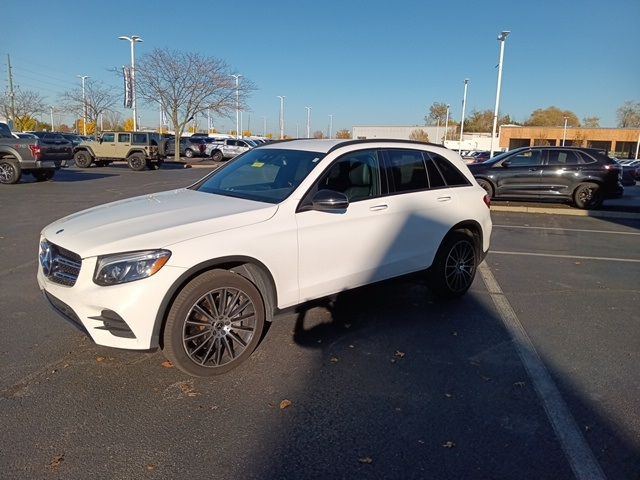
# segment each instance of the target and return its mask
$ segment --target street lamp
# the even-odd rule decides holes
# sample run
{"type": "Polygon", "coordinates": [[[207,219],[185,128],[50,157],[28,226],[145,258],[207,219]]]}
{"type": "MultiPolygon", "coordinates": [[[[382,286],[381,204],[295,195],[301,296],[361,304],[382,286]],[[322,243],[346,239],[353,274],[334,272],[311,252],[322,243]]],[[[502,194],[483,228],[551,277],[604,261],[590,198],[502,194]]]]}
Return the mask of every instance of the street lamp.
{"type": "Polygon", "coordinates": [[[460,132],[459,147],[458,152],[460,155],[461,151],[462,143],[463,139],[464,123],[466,104],[467,93],[468,87],[469,79],[465,79],[464,82],[464,90],[462,108],[461,123],[460,128],[460,132]]]}
{"type": "Polygon", "coordinates": [[[284,102],[285,96],[278,96],[276,97],[280,99],[280,140],[284,139],[284,102]]]}
{"type": "Polygon", "coordinates": [[[491,140],[490,157],[493,157],[494,153],[494,140],[496,135],[497,125],[499,110],[500,94],[501,88],[502,74],[504,51],[505,42],[507,37],[510,33],[510,31],[502,31],[497,38],[500,43],[500,49],[498,71],[497,87],[495,107],[493,121],[492,135],[491,140]]]}
{"type": "Polygon", "coordinates": [[[264,116],[262,117],[263,121],[263,137],[266,137],[266,129],[267,131],[266,124],[266,116],[264,116]]]}
{"type": "Polygon", "coordinates": [[[50,112],[51,128],[51,132],[53,132],[55,130],[54,125],[54,118],[53,113],[54,107],[52,106],[50,106],[50,112]]]}
{"type": "Polygon", "coordinates": [[[134,50],[135,43],[143,42],[142,38],[134,35],[130,37],[126,36],[119,36],[118,39],[129,41],[131,48],[131,81],[132,85],[131,92],[132,97],[133,119],[133,130],[137,132],[137,124],[138,120],[137,115],[136,94],[135,71],[135,48],[134,50]]]}
{"type": "Polygon", "coordinates": [[[87,136],[86,135],[86,109],[85,88],[85,79],[90,78],[89,76],[85,76],[77,75],[77,77],[81,79],[82,86],[82,90],[83,112],[83,135],[87,136]]]}
{"type": "Polygon", "coordinates": [[[565,146],[566,137],[567,125],[568,118],[566,115],[564,118],[563,138],[562,142],[562,146],[565,146]]]}
{"type": "Polygon", "coordinates": [[[239,78],[243,76],[239,74],[233,74],[235,75],[230,75],[235,78],[236,82],[236,138],[239,138],[239,130],[240,126],[239,115],[239,78]]]}
{"type": "Polygon", "coordinates": [[[311,138],[310,131],[310,117],[311,107],[307,106],[305,108],[307,111],[307,138],[311,138]]]}
{"type": "MultiPolygon", "coordinates": [[[[446,106],[447,108],[446,113],[445,132],[445,136],[444,140],[446,142],[448,134],[448,126],[449,118],[450,106],[448,103],[446,106]]],[[[443,143],[444,146],[444,141],[443,143]]]]}
{"type": "Polygon", "coordinates": [[[333,138],[332,137],[332,133],[333,117],[334,116],[333,114],[329,114],[329,121],[330,119],[329,128],[329,139],[333,138]]]}

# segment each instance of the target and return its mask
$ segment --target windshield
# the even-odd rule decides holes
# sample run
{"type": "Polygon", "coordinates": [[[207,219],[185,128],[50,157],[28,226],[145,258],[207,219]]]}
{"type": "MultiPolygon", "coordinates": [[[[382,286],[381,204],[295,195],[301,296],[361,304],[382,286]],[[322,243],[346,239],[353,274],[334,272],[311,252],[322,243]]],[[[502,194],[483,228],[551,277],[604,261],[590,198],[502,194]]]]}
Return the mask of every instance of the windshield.
{"type": "Polygon", "coordinates": [[[270,203],[279,203],[289,196],[318,163],[324,155],[323,153],[283,149],[267,149],[250,150],[207,178],[199,185],[194,188],[199,191],[270,203]]]}

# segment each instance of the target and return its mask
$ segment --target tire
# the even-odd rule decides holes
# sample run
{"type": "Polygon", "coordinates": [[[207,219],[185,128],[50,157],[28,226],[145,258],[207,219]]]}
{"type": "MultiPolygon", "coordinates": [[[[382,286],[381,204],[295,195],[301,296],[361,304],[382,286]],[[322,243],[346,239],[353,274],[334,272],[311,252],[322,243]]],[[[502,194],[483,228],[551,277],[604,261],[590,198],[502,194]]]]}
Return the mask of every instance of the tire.
{"type": "Polygon", "coordinates": [[[219,150],[217,150],[213,152],[211,156],[211,159],[216,162],[219,162],[223,160],[223,153],[219,150]]]}
{"type": "Polygon", "coordinates": [[[0,184],[14,184],[19,182],[22,175],[21,169],[18,165],[6,160],[0,160],[0,184]]]}
{"type": "Polygon", "coordinates": [[[97,161],[95,162],[98,167],[104,167],[110,164],[109,163],[108,161],[97,161]]]}
{"type": "Polygon", "coordinates": [[[574,193],[573,198],[575,206],[582,209],[597,209],[602,205],[603,199],[600,185],[588,182],[580,184],[575,190],[574,193]]]}
{"type": "Polygon", "coordinates": [[[36,170],[32,172],[32,174],[36,180],[38,182],[42,182],[50,180],[54,177],[55,173],[55,169],[43,169],[41,170],[36,170]]]}
{"type": "Polygon", "coordinates": [[[84,150],[80,150],[82,151],[77,151],[74,155],[74,160],[77,167],[82,168],[86,168],[90,167],[90,166],[93,161],[93,159],[89,152],[84,150]]]}
{"type": "Polygon", "coordinates": [[[194,156],[194,152],[190,149],[186,149],[185,152],[185,157],[189,158],[193,158],[194,156]]]}
{"type": "Polygon", "coordinates": [[[147,162],[145,158],[142,154],[138,153],[133,153],[127,157],[128,167],[135,171],[141,171],[145,170],[147,166],[147,162]]]}
{"type": "Polygon", "coordinates": [[[155,161],[147,160],[146,163],[148,169],[151,170],[156,170],[160,169],[162,164],[163,164],[163,160],[159,160],[155,161]]]}
{"type": "Polygon", "coordinates": [[[433,293],[442,298],[456,298],[465,294],[473,282],[477,268],[478,258],[478,251],[473,236],[465,231],[454,231],[445,237],[437,253],[428,275],[428,283],[433,293]]]}
{"type": "Polygon", "coordinates": [[[495,192],[492,184],[488,180],[482,179],[476,179],[478,184],[486,191],[490,198],[493,198],[495,192]]]}
{"type": "Polygon", "coordinates": [[[263,299],[258,289],[249,281],[237,274],[224,270],[214,270],[201,274],[186,285],[177,296],[168,314],[163,335],[163,353],[178,369],[192,376],[205,377],[226,373],[246,361],[258,345],[265,325],[265,312],[263,299]]]}

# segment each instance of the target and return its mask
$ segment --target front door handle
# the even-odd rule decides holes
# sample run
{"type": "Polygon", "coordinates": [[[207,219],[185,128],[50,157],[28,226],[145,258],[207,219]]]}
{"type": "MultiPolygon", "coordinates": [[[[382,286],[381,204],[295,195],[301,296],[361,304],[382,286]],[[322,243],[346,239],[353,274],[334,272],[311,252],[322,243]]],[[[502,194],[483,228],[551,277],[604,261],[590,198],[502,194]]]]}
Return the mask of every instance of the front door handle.
{"type": "Polygon", "coordinates": [[[451,196],[440,196],[442,197],[437,197],[437,201],[442,202],[450,201],[451,200],[451,196]]]}
{"type": "Polygon", "coordinates": [[[370,211],[379,211],[384,210],[388,208],[388,205],[384,204],[379,204],[381,205],[378,205],[370,207],[370,211]]]}

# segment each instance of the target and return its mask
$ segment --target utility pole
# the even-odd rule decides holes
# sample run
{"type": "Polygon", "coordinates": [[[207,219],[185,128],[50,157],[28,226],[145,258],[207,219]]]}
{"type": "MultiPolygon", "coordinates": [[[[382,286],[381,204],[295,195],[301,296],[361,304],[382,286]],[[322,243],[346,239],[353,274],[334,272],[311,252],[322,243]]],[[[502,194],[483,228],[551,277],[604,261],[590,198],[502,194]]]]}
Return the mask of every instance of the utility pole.
{"type": "Polygon", "coordinates": [[[276,97],[280,99],[280,140],[284,139],[284,128],[285,130],[284,121],[284,102],[285,96],[278,96],[276,97]]]}
{"type": "Polygon", "coordinates": [[[53,106],[50,106],[50,112],[51,128],[51,132],[53,132],[55,130],[54,125],[53,106]]]}
{"type": "Polygon", "coordinates": [[[307,126],[306,124],[307,130],[307,138],[311,138],[310,129],[310,119],[311,107],[307,106],[305,108],[307,111],[307,126]]]}
{"type": "MultiPolygon", "coordinates": [[[[87,136],[86,135],[87,110],[86,108],[85,85],[85,80],[91,77],[84,75],[76,75],[77,77],[81,79],[82,90],[83,112],[83,135],[87,136]]],[[[134,126],[135,124],[135,119],[134,121],[134,126]]]]}
{"type": "Polygon", "coordinates": [[[10,61],[10,55],[7,53],[8,76],[9,84],[9,93],[11,101],[11,120],[13,124],[11,125],[12,129],[15,128],[15,94],[13,84],[12,69],[10,61]]]}
{"type": "Polygon", "coordinates": [[[333,118],[334,115],[333,114],[329,114],[329,121],[330,119],[329,128],[329,139],[333,138],[332,137],[333,118]]]}
{"type": "MultiPolygon", "coordinates": [[[[446,142],[448,138],[448,125],[449,121],[450,105],[448,104],[445,106],[447,107],[446,114],[445,131],[445,135],[444,140],[446,142]]],[[[443,143],[444,146],[444,141],[443,143]]]]}
{"type": "Polygon", "coordinates": [[[463,135],[464,127],[464,122],[466,106],[467,93],[468,87],[469,79],[464,79],[464,88],[462,108],[460,131],[459,147],[458,152],[460,155],[462,148],[463,135]]]}

